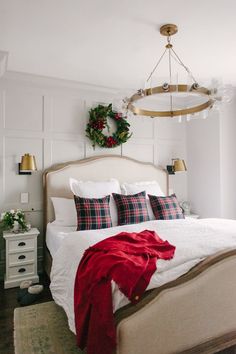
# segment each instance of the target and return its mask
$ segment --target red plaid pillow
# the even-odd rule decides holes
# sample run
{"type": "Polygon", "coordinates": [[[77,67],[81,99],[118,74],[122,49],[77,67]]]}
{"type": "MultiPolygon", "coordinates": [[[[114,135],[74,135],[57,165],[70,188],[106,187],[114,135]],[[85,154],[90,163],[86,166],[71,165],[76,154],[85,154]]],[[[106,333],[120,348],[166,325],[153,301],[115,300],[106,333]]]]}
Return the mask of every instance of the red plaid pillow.
{"type": "Polygon", "coordinates": [[[108,228],[112,226],[112,223],[110,213],[109,203],[110,199],[110,195],[103,198],[94,199],[90,198],[84,198],[74,195],[75,204],[77,212],[77,230],[86,230],[97,229],[108,228]]]}
{"type": "Polygon", "coordinates": [[[170,195],[172,196],[163,197],[148,195],[149,197],[154,216],[157,219],[165,220],[170,219],[183,219],[184,217],[183,212],[179,204],[175,194],[170,195]]]}
{"type": "Polygon", "coordinates": [[[124,195],[113,193],[112,194],[116,204],[118,212],[118,225],[134,224],[146,221],[150,220],[149,219],[148,212],[146,202],[146,192],[144,191],[133,195],[124,195]]]}

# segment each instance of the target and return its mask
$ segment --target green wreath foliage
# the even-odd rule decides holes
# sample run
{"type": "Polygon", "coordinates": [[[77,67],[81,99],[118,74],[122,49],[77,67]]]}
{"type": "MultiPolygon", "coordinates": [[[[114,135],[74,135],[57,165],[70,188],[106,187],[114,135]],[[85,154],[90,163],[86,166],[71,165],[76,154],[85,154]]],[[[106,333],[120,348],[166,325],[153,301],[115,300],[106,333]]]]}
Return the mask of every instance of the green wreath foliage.
{"type": "Polygon", "coordinates": [[[107,106],[99,105],[89,111],[89,121],[86,128],[86,135],[92,142],[93,148],[97,143],[100,147],[109,148],[113,148],[118,146],[126,142],[130,138],[132,134],[130,134],[129,129],[130,125],[122,114],[112,110],[112,103],[107,106]],[[103,134],[103,129],[107,127],[108,131],[110,130],[107,119],[109,118],[113,119],[116,122],[117,128],[115,132],[111,135],[107,136],[108,135],[103,134]]]}

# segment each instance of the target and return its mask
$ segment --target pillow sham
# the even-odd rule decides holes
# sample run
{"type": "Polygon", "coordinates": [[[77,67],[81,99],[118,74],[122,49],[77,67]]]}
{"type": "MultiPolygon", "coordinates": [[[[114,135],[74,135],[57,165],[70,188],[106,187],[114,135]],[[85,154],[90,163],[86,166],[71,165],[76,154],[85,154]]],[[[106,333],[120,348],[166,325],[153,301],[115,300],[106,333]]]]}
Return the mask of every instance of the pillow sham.
{"type": "Polygon", "coordinates": [[[121,186],[122,194],[123,192],[126,196],[127,195],[138,193],[142,191],[145,191],[147,200],[146,199],[147,204],[149,219],[151,220],[155,220],[155,216],[154,216],[150,202],[150,201],[147,196],[149,194],[159,196],[164,196],[164,194],[158,182],[156,181],[140,181],[142,182],[138,182],[130,183],[124,182],[121,186]]]}
{"type": "MultiPolygon", "coordinates": [[[[69,182],[70,184],[70,188],[74,195],[75,195],[86,198],[102,198],[113,193],[121,193],[120,185],[119,184],[118,180],[114,179],[110,179],[109,181],[79,181],[73,178],[70,178],[69,182]]],[[[112,196],[111,195],[110,202],[110,211],[111,215],[112,223],[113,226],[117,226],[118,222],[117,211],[116,205],[112,196]]]]}
{"type": "Polygon", "coordinates": [[[99,229],[108,228],[112,226],[112,222],[110,212],[109,203],[110,199],[110,195],[103,198],[84,198],[74,195],[75,206],[77,213],[77,231],[84,230],[99,229]]]}
{"type": "Polygon", "coordinates": [[[173,195],[165,197],[161,197],[150,195],[148,195],[148,196],[150,200],[151,206],[156,219],[166,220],[171,219],[183,219],[184,215],[182,210],[178,202],[177,198],[175,194],[171,194],[173,195]]]}
{"type": "Polygon", "coordinates": [[[121,189],[124,194],[128,195],[143,192],[141,191],[145,191],[147,196],[149,194],[159,196],[164,196],[164,194],[158,182],[156,181],[140,181],[142,182],[137,182],[129,183],[125,182],[121,185],[121,189]]]}
{"type": "Polygon", "coordinates": [[[125,195],[113,193],[114,200],[116,204],[118,213],[118,225],[123,225],[140,223],[149,220],[149,218],[146,201],[146,191],[141,191],[143,192],[132,195],[125,195]]]}
{"type": "Polygon", "coordinates": [[[77,216],[74,199],[64,198],[55,197],[51,197],[54,209],[55,219],[52,223],[59,226],[76,226],[77,224],[77,216]]]}
{"type": "Polygon", "coordinates": [[[119,184],[118,180],[114,179],[110,179],[109,181],[79,181],[71,177],[69,181],[71,190],[72,191],[74,195],[80,196],[86,198],[102,198],[114,192],[115,193],[121,193],[120,185],[119,184]]]}

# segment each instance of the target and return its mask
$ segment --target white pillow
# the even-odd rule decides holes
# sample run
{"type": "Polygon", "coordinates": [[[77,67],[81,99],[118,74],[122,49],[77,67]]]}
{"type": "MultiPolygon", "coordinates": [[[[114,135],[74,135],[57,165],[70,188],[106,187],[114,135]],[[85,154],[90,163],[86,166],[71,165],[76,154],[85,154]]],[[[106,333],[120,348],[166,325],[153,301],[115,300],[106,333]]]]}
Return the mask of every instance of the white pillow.
{"type": "Polygon", "coordinates": [[[129,183],[124,182],[121,186],[121,189],[124,194],[129,195],[130,195],[142,192],[142,191],[146,191],[147,204],[148,212],[150,220],[155,220],[155,217],[152,210],[149,198],[148,199],[148,194],[158,196],[165,196],[158,182],[156,181],[143,181],[139,182],[129,183]]]}
{"type": "Polygon", "coordinates": [[[74,199],[64,198],[55,197],[51,197],[54,209],[55,217],[53,224],[60,226],[77,226],[77,213],[76,211],[74,199]]]}
{"type": "Polygon", "coordinates": [[[149,194],[157,196],[165,196],[158,182],[156,181],[143,181],[141,182],[128,183],[124,182],[121,186],[122,192],[124,192],[126,195],[139,193],[145,190],[147,195],[149,194]]]}
{"type": "Polygon", "coordinates": [[[71,177],[69,181],[71,190],[75,195],[86,198],[102,198],[108,195],[111,195],[110,202],[110,210],[112,222],[112,226],[118,226],[118,218],[116,205],[112,196],[112,193],[116,193],[120,194],[121,192],[120,186],[118,180],[114,179],[110,179],[109,181],[79,181],[71,177]]]}

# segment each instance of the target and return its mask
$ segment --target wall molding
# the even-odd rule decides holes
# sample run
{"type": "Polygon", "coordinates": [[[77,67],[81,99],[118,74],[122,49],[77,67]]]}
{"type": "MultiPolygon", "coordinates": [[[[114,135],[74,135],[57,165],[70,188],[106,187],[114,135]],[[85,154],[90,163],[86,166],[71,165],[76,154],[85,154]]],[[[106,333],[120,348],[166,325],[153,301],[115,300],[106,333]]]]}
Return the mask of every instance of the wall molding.
{"type": "Polygon", "coordinates": [[[33,86],[42,88],[42,87],[46,88],[50,88],[54,87],[62,89],[66,89],[83,90],[100,92],[105,93],[112,93],[114,94],[121,90],[121,88],[117,88],[101,86],[75,81],[56,78],[35,75],[27,73],[23,73],[14,71],[7,71],[2,79],[2,80],[10,82],[14,81],[14,83],[17,82],[23,83],[24,85],[32,87],[33,86]]]}
{"type": "MultiPolygon", "coordinates": [[[[38,248],[40,253],[44,237],[42,233],[43,216],[42,171],[53,164],[72,160],[76,160],[91,156],[104,154],[104,149],[98,147],[94,150],[89,139],[85,135],[85,129],[88,119],[88,109],[100,103],[106,104],[111,102],[118,89],[87,84],[14,72],[7,72],[0,82],[0,212],[14,208],[20,208],[27,210],[34,208],[35,212],[28,212],[27,216],[31,224],[39,228],[41,232],[38,238],[38,248]],[[27,152],[35,155],[39,171],[29,176],[18,175],[17,170],[18,159],[27,152]],[[20,204],[20,192],[29,192],[29,204],[20,204]]],[[[177,130],[175,125],[162,120],[151,119],[146,117],[139,117],[129,119],[131,126],[130,131],[134,133],[127,143],[113,149],[105,149],[105,154],[117,154],[160,165],[160,161],[167,161],[173,157],[169,153],[175,150],[176,142],[170,138],[175,136],[179,147],[174,157],[178,157],[178,151],[185,151],[185,127],[179,125],[177,130]],[[160,150],[164,146],[168,146],[167,152],[160,150]]],[[[177,192],[185,198],[185,188],[178,187],[177,192]]]]}

